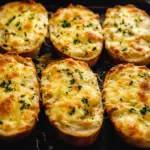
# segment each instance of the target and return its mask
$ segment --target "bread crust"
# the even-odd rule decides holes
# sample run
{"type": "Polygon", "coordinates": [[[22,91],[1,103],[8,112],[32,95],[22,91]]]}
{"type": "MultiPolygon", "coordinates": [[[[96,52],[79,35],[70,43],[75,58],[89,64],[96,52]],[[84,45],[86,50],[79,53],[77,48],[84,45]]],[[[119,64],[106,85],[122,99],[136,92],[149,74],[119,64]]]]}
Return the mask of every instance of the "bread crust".
{"type": "Polygon", "coordinates": [[[150,143],[149,126],[150,120],[148,119],[149,111],[149,101],[150,96],[149,92],[150,88],[150,70],[145,66],[135,66],[134,64],[128,63],[130,64],[121,64],[117,65],[108,71],[105,78],[103,92],[103,98],[105,106],[105,108],[112,122],[114,127],[119,135],[128,143],[136,147],[145,148],[150,148],[150,143]]]}
{"type": "Polygon", "coordinates": [[[145,65],[150,63],[150,40],[149,42],[150,36],[150,18],[148,14],[143,10],[141,10],[132,5],[120,6],[122,5],[118,5],[113,8],[111,8],[107,9],[105,16],[105,20],[103,24],[104,36],[105,42],[105,46],[110,56],[118,63],[125,63],[123,62],[133,63],[139,65],[145,65]]]}
{"type": "Polygon", "coordinates": [[[42,94],[43,104],[45,107],[45,111],[48,118],[50,122],[56,129],[61,138],[66,142],[72,145],[77,146],[86,146],[94,143],[100,131],[102,125],[103,119],[103,109],[100,96],[101,95],[98,86],[98,84],[94,75],[91,70],[85,62],[74,60],[70,58],[68,59],[51,62],[42,73],[41,86],[40,90],[42,94]],[[97,89],[92,89],[91,84],[86,83],[84,75],[82,76],[81,74],[85,74],[84,69],[91,75],[86,76],[88,81],[93,82],[93,86],[97,89]],[[91,92],[95,92],[96,97],[90,100],[92,98],[92,94],[87,94],[86,86],[89,86],[89,91],[91,88],[91,92]],[[68,80],[72,85],[72,90],[67,92],[62,91],[68,89],[68,80]],[[88,98],[81,101],[83,95],[88,95],[88,98]],[[57,85],[60,90],[53,89],[53,85],[57,85]],[[90,109],[91,111],[91,116],[93,116],[92,120],[88,115],[90,115],[90,109]],[[74,112],[69,112],[69,110],[74,108],[74,112]],[[71,79],[72,77],[69,76],[74,76],[72,81],[71,79]],[[61,82],[65,82],[62,86],[61,82]],[[85,108],[87,113],[85,116],[85,108]],[[63,109],[63,113],[59,112],[63,109]],[[77,83],[78,81],[78,88],[76,85],[77,83]],[[64,122],[65,126],[61,123],[64,122]],[[78,72],[74,72],[75,69],[78,72]],[[58,84],[54,83],[58,81],[58,84]],[[76,75],[79,73],[80,75],[76,75]],[[66,96],[64,95],[66,92],[66,96]],[[55,73],[55,78],[54,76],[55,73]],[[86,100],[86,105],[85,103],[86,100]],[[96,118],[97,115],[97,120],[96,118]]]}
{"type": "Polygon", "coordinates": [[[4,55],[0,54],[0,71],[4,76],[0,78],[0,98],[1,96],[0,105],[0,139],[5,140],[17,140],[26,136],[31,133],[38,119],[38,115],[40,110],[39,105],[39,98],[40,96],[36,70],[31,58],[24,58],[20,56],[16,55],[10,55],[6,54],[4,55]],[[34,84],[30,86],[29,87],[29,83],[25,81],[30,79],[30,84],[34,84]],[[26,73],[27,71],[28,77],[26,77],[26,73]],[[31,88],[32,91],[30,91],[31,88]],[[29,77],[32,76],[34,77],[29,77]]]}
{"type": "Polygon", "coordinates": [[[13,54],[14,53],[20,54],[20,55],[28,57],[33,57],[38,53],[43,42],[47,34],[48,20],[48,14],[45,8],[39,3],[31,2],[33,3],[27,2],[11,2],[7,4],[4,4],[6,5],[0,7],[0,16],[1,14],[0,23],[0,31],[1,29],[0,38],[1,38],[0,43],[0,47],[5,51],[13,54]]]}
{"type": "Polygon", "coordinates": [[[81,60],[84,61],[90,65],[88,66],[92,66],[96,64],[99,58],[102,51],[103,43],[103,35],[101,26],[99,22],[99,15],[94,13],[90,10],[83,6],[79,5],[74,5],[70,4],[68,7],[64,8],[60,8],[53,14],[52,15],[49,21],[50,39],[58,53],[64,58],[68,58],[70,57],[77,60],[81,60]]]}

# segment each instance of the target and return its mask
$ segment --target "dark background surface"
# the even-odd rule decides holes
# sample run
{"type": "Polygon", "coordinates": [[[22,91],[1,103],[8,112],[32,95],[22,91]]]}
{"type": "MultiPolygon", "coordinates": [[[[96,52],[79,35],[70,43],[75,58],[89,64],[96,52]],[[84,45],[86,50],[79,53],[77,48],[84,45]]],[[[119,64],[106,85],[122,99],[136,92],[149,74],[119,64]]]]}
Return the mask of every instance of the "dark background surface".
{"type": "MultiPolygon", "coordinates": [[[[69,150],[85,150],[83,149],[90,150],[138,150],[138,148],[136,148],[132,147],[124,142],[116,133],[112,125],[107,116],[105,113],[105,117],[102,129],[96,141],[93,145],[83,148],[76,148],[64,143],[62,140],[60,140],[54,128],[50,125],[48,120],[44,113],[44,109],[41,105],[41,111],[39,115],[39,121],[36,126],[32,133],[27,137],[21,140],[17,141],[0,141],[0,150],[64,150],[62,149],[69,150]]],[[[38,2],[41,2],[47,9],[49,11],[55,12],[59,7],[64,6],[65,6],[71,3],[76,4],[82,4],[93,10],[95,12],[100,14],[101,18],[101,22],[102,22],[104,18],[104,14],[107,8],[111,7],[117,4],[131,4],[131,0],[116,0],[112,1],[108,0],[88,0],[69,0],[63,0],[60,2],[57,0],[53,1],[45,0],[38,0],[38,2]]],[[[103,52],[96,66],[92,67],[93,71],[99,75],[100,80],[99,81],[101,89],[102,87],[102,81],[105,75],[105,74],[114,64],[110,57],[108,55],[105,49],[103,49],[103,52]]],[[[132,0],[132,4],[133,4],[142,9],[145,9],[149,14],[150,12],[150,4],[144,0],[132,0]]],[[[54,58],[57,57],[53,50],[51,43],[49,43],[49,46],[43,45],[41,49],[40,54],[47,53],[52,53],[54,58]]],[[[11,0],[0,1],[0,5],[2,5],[11,0]]]]}

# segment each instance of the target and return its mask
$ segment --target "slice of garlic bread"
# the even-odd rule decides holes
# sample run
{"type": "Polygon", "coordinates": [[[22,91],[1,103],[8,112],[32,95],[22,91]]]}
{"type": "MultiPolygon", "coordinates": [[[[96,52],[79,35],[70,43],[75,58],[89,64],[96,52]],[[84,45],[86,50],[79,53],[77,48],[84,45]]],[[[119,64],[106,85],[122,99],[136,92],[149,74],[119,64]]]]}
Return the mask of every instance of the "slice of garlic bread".
{"type": "Polygon", "coordinates": [[[32,57],[39,52],[39,50],[47,34],[48,18],[47,12],[44,7],[40,4],[39,3],[19,2],[12,2],[7,4],[6,4],[0,8],[0,47],[4,50],[13,53],[22,54],[26,56],[30,56],[32,57]]]}
{"type": "Polygon", "coordinates": [[[100,55],[102,50],[103,40],[102,29],[100,23],[99,15],[94,13],[90,10],[80,5],[72,5],[72,4],[67,7],[58,9],[54,14],[52,14],[51,18],[49,21],[50,34],[50,38],[55,48],[60,52],[61,56],[70,57],[71,57],[78,60],[82,60],[86,62],[91,66],[93,66],[97,61],[100,55]]]}
{"type": "Polygon", "coordinates": [[[0,138],[9,139],[16,137],[19,138],[24,136],[31,132],[38,118],[39,108],[39,89],[38,84],[35,67],[30,58],[24,58],[19,56],[9,55],[1,55],[0,53],[0,138]]]}
{"type": "Polygon", "coordinates": [[[101,93],[98,84],[96,76],[91,70],[85,62],[80,61],[76,61],[70,58],[68,59],[62,60],[50,63],[42,73],[41,86],[41,90],[43,102],[45,109],[46,114],[48,117],[50,122],[59,132],[62,139],[67,142],[77,146],[83,146],[91,144],[94,142],[101,128],[103,120],[103,109],[101,101],[101,93]]]}
{"type": "Polygon", "coordinates": [[[147,15],[145,11],[139,9],[132,5],[128,5],[124,6],[116,6],[113,8],[109,8],[106,13],[105,17],[106,17],[104,22],[103,25],[105,42],[105,46],[112,58],[118,62],[130,62],[141,65],[150,63],[150,18],[148,14],[147,15]]]}
{"type": "Polygon", "coordinates": [[[150,148],[150,70],[145,66],[136,66],[132,64],[120,64],[120,65],[113,67],[107,74],[105,79],[103,93],[103,97],[106,108],[107,113],[108,113],[113,124],[115,128],[122,137],[129,143],[135,146],[145,148],[150,148]]]}

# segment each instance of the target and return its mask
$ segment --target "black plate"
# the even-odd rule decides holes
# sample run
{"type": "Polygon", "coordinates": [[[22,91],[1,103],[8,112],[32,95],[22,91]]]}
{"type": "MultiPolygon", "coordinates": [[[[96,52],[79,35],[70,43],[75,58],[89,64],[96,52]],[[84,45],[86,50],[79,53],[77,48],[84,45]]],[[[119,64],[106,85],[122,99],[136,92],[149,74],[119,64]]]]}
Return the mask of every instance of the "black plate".
{"type": "MultiPolygon", "coordinates": [[[[41,105],[41,111],[39,117],[39,121],[36,126],[32,133],[27,137],[19,141],[14,141],[10,142],[6,141],[0,142],[0,150],[63,150],[61,149],[70,150],[85,150],[83,149],[90,150],[139,150],[136,148],[132,147],[124,142],[116,133],[112,125],[107,116],[105,113],[105,117],[102,129],[96,141],[93,145],[83,148],[76,148],[66,144],[61,140],[59,138],[54,128],[50,125],[48,120],[44,113],[44,109],[41,105]]],[[[113,1],[106,0],[102,1],[92,0],[87,1],[83,0],[71,0],[73,1],[66,0],[64,3],[64,0],[60,2],[56,0],[52,2],[45,0],[38,1],[45,5],[46,9],[51,12],[54,12],[60,7],[68,5],[70,3],[77,4],[81,4],[88,7],[89,8],[95,12],[100,14],[101,22],[103,21],[105,12],[107,8],[111,7],[117,4],[126,4],[130,3],[131,5],[131,0],[121,0],[116,0],[112,2],[113,1]]],[[[114,64],[110,57],[108,55],[105,49],[104,48],[101,56],[100,59],[96,65],[92,68],[94,72],[98,74],[99,78],[100,87],[102,90],[102,84],[104,77],[106,73],[114,64]]],[[[133,4],[142,9],[145,9],[149,14],[150,12],[150,6],[148,2],[149,0],[136,0],[132,0],[132,4],[133,4]]],[[[45,53],[52,53],[54,59],[58,58],[58,57],[53,51],[53,47],[49,41],[47,46],[47,44],[43,44],[39,55],[41,55],[45,53]]],[[[0,5],[4,4],[11,0],[6,0],[4,1],[0,1],[0,5]]],[[[150,64],[148,67],[150,68],[150,64]]]]}

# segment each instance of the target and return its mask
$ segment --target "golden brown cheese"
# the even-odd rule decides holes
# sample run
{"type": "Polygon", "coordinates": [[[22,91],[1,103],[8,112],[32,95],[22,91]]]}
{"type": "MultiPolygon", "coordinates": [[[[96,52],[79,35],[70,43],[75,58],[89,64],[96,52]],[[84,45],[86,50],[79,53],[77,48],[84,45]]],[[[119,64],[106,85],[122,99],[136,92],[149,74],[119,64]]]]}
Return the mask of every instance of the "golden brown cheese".
{"type": "MultiPolygon", "coordinates": [[[[101,100],[101,94],[95,74],[93,73],[86,63],[78,61],[71,59],[67,59],[65,60],[57,61],[49,64],[43,72],[41,82],[41,88],[43,103],[46,109],[46,114],[53,125],[60,131],[68,135],[79,138],[79,137],[83,138],[88,138],[94,135],[95,136],[101,128],[103,120],[103,110],[101,100]]],[[[90,144],[94,142],[95,138],[91,141],[93,142],[82,143],[82,145],[86,145],[90,144]]],[[[79,145],[75,142],[74,140],[74,144],[79,145]]]]}
{"type": "Polygon", "coordinates": [[[7,55],[0,55],[0,137],[11,137],[26,133],[30,131],[34,126],[38,118],[39,108],[39,90],[35,67],[30,58],[23,58],[19,56],[7,55]]]}
{"type": "Polygon", "coordinates": [[[97,60],[102,50],[103,37],[102,33],[102,29],[100,23],[99,15],[94,13],[88,9],[80,5],[70,5],[66,8],[61,8],[57,10],[54,14],[52,14],[51,18],[49,21],[50,34],[50,38],[53,44],[56,48],[58,50],[66,56],[81,60],[87,61],[88,65],[89,63],[93,65],[97,60]],[[88,61],[93,61],[93,63],[88,61]]]}
{"type": "Polygon", "coordinates": [[[14,53],[25,54],[28,53],[37,53],[43,42],[47,33],[48,19],[48,14],[44,7],[40,4],[38,3],[18,2],[12,2],[0,7],[0,47],[1,47],[5,50],[14,53]]]}
{"type": "Polygon", "coordinates": [[[106,110],[110,117],[117,131],[122,135],[125,140],[134,145],[138,147],[145,147],[150,148],[150,70],[145,66],[136,66],[132,64],[121,64],[119,65],[114,67],[107,73],[104,84],[103,94],[103,98],[105,102],[106,110]]]}
{"type": "Polygon", "coordinates": [[[113,8],[109,8],[106,13],[105,17],[106,17],[104,22],[103,25],[105,42],[105,46],[109,53],[115,60],[125,62],[131,62],[137,64],[146,64],[150,63],[150,18],[148,14],[147,15],[145,11],[139,9],[132,5],[128,5],[124,6],[116,6],[113,8]]]}

